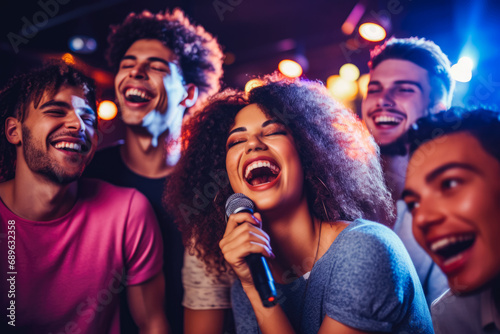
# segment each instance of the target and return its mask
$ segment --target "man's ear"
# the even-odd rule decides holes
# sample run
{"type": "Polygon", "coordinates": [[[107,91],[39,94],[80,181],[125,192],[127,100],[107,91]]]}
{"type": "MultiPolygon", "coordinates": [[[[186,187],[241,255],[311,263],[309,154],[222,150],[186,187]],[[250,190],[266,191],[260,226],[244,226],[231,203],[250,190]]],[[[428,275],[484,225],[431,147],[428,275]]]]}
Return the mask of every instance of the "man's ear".
{"type": "Polygon", "coordinates": [[[187,96],[181,101],[180,105],[181,105],[187,108],[193,107],[198,98],[198,87],[191,83],[185,86],[187,92],[187,96]]]}
{"type": "Polygon", "coordinates": [[[8,117],[5,122],[5,134],[8,141],[12,144],[17,145],[21,143],[22,139],[21,122],[14,117],[8,117]]]}
{"type": "Polygon", "coordinates": [[[448,110],[444,102],[440,101],[437,101],[434,105],[430,106],[429,111],[430,114],[436,114],[442,111],[448,110]]]}

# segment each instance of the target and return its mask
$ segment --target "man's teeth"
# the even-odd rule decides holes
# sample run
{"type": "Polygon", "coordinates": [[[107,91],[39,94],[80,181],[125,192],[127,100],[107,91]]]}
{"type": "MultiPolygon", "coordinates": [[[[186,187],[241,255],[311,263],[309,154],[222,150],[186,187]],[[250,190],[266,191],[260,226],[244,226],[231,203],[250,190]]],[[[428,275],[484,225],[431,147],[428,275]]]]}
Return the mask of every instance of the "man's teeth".
{"type": "Polygon", "coordinates": [[[397,124],[401,123],[401,120],[395,117],[391,116],[381,115],[382,116],[377,116],[374,118],[374,122],[377,123],[397,123],[397,124]]]}
{"type": "Polygon", "coordinates": [[[456,261],[462,259],[463,255],[464,254],[460,253],[444,261],[443,264],[445,266],[447,266],[456,261]]]}
{"type": "Polygon", "coordinates": [[[54,145],[54,147],[57,149],[69,149],[77,151],[81,151],[82,145],[77,143],[65,142],[59,142],[54,145]]]}
{"type": "Polygon", "coordinates": [[[459,235],[455,236],[452,236],[445,238],[439,240],[433,243],[429,246],[431,250],[431,251],[436,252],[458,242],[462,242],[471,240],[475,238],[473,235],[459,235]]]}
{"type": "Polygon", "coordinates": [[[249,178],[248,177],[251,171],[257,168],[265,167],[270,168],[272,172],[276,174],[278,173],[280,169],[269,161],[255,161],[253,162],[247,166],[245,173],[245,178],[249,178]]]}
{"type": "Polygon", "coordinates": [[[132,96],[137,96],[143,99],[151,99],[151,98],[147,93],[147,92],[140,90],[136,88],[130,88],[126,90],[125,95],[128,98],[132,96]]]}

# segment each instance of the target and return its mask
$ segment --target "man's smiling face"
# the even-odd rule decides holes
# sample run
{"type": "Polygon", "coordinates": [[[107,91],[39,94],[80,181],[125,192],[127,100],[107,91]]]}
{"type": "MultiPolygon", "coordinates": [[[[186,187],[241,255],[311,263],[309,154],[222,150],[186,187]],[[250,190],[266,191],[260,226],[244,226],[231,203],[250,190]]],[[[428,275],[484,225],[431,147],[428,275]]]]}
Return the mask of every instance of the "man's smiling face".
{"type": "Polygon", "coordinates": [[[430,105],[431,87],[427,70],[407,60],[389,59],[381,62],[376,68],[371,71],[367,94],[362,103],[362,118],[378,144],[382,146],[393,143],[404,134],[417,119],[427,114],[430,105]]]}
{"type": "Polygon", "coordinates": [[[487,152],[477,138],[465,131],[446,135],[425,143],[414,152],[409,164],[403,197],[413,217],[413,232],[416,240],[448,277],[450,287],[455,291],[464,292],[474,291],[500,276],[500,244],[498,240],[500,233],[499,217],[500,213],[500,162],[487,152]]]}
{"type": "Polygon", "coordinates": [[[69,183],[77,179],[89,163],[95,151],[97,144],[96,126],[97,118],[95,111],[89,106],[82,88],[70,86],[63,86],[53,95],[46,92],[37,107],[32,102],[27,111],[27,116],[22,125],[22,152],[18,151],[17,163],[27,167],[32,173],[41,175],[53,182],[63,184],[69,183]]]}
{"type": "MultiPolygon", "coordinates": [[[[180,72],[175,64],[176,55],[159,41],[154,39],[142,39],[133,43],[126,52],[120,63],[120,66],[115,78],[115,90],[123,121],[128,125],[141,125],[144,117],[149,113],[154,110],[161,114],[176,113],[179,105],[185,97],[185,90],[180,72]]],[[[166,119],[171,118],[167,114],[166,119]]]]}

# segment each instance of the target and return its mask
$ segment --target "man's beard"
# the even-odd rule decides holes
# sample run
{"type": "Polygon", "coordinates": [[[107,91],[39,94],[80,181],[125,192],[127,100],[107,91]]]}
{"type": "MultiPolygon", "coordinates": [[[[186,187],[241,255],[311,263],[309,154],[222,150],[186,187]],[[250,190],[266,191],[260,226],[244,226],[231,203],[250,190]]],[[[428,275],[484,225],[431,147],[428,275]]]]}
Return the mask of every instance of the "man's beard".
{"type": "Polygon", "coordinates": [[[25,161],[30,170],[46,177],[51,181],[58,184],[68,184],[78,179],[81,175],[84,168],[82,168],[79,172],[71,174],[67,173],[62,167],[57,164],[57,162],[50,158],[48,154],[37,147],[36,142],[33,138],[30,129],[23,125],[22,127],[23,151],[25,161]]]}
{"type": "Polygon", "coordinates": [[[393,142],[384,145],[380,145],[380,151],[381,155],[386,156],[405,156],[408,154],[407,143],[407,132],[406,132],[398,138],[393,142]]]}

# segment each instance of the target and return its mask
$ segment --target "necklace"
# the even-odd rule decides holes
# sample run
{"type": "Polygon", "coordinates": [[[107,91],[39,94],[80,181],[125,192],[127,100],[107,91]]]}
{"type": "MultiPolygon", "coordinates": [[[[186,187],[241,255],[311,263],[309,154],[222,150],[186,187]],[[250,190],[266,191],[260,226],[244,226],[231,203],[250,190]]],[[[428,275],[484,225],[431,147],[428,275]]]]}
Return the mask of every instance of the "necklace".
{"type": "Polygon", "coordinates": [[[302,311],[304,309],[305,303],[305,298],[307,294],[308,286],[311,279],[311,275],[319,253],[320,244],[322,227],[323,223],[321,221],[320,223],[318,241],[312,267],[311,268],[309,272],[309,276],[307,277],[306,282],[305,288],[301,298],[301,304],[300,302],[301,312],[299,321],[299,325],[298,330],[300,331],[302,327],[303,312],[302,311]]]}

